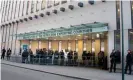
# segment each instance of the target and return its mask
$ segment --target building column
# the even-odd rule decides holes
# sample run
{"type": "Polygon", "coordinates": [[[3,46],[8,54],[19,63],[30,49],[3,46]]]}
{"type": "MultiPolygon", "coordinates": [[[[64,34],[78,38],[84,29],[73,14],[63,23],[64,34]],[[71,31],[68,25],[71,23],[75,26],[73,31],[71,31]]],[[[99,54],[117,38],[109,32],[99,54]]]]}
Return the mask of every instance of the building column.
{"type": "Polygon", "coordinates": [[[114,31],[108,31],[108,57],[107,55],[108,59],[108,69],[110,65],[110,55],[112,51],[114,48],[114,31]]]}

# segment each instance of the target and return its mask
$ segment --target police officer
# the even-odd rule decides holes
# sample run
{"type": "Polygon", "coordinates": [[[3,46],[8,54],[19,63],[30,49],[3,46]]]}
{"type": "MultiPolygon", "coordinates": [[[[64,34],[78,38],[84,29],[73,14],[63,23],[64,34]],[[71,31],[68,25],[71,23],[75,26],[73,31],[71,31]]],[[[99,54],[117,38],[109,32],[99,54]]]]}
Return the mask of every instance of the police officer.
{"type": "Polygon", "coordinates": [[[4,59],[6,51],[4,47],[2,50],[1,60],[2,59],[4,59]]]}
{"type": "Polygon", "coordinates": [[[126,61],[125,72],[126,75],[127,71],[128,67],[129,69],[129,76],[131,74],[132,68],[131,70],[132,60],[132,55],[130,50],[128,50],[128,53],[126,57],[126,61]]]}
{"type": "Polygon", "coordinates": [[[111,58],[110,62],[110,64],[111,62],[110,71],[111,73],[113,68],[115,73],[116,71],[116,60],[117,56],[116,55],[116,51],[114,50],[112,50],[112,52],[110,56],[110,60],[111,58]]]}

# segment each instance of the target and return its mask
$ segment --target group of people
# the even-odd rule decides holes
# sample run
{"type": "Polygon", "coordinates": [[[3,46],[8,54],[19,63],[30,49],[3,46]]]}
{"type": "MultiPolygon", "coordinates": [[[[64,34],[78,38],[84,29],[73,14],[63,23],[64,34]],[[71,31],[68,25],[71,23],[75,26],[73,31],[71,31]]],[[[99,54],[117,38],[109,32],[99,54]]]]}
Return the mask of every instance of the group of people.
{"type": "Polygon", "coordinates": [[[61,50],[60,53],[58,50],[54,51],[52,50],[48,50],[45,48],[41,49],[36,49],[36,55],[33,55],[33,53],[31,49],[27,50],[27,49],[24,50],[22,54],[22,61],[24,64],[25,60],[27,60],[29,55],[30,59],[30,61],[28,61],[32,63],[35,62],[39,62],[41,64],[56,64],[54,65],[58,64],[63,65],[67,65],[65,64],[71,65],[72,63],[77,64],[78,54],[76,51],[69,51],[66,49],[65,51],[61,50]]]}
{"type": "MultiPolygon", "coordinates": [[[[110,63],[111,63],[110,67],[110,71],[111,73],[113,68],[114,72],[116,72],[116,65],[121,62],[119,61],[121,60],[119,56],[120,56],[120,51],[118,51],[112,50],[112,53],[110,55],[110,63]]],[[[128,53],[126,57],[126,61],[125,70],[125,74],[127,74],[127,71],[129,67],[129,73],[130,75],[132,71],[131,67],[132,69],[133,59],[133,53],[129,50],[128,49],[128,53]]]]}
{"type": "MultiPolygon", "coordinates": [[[[24,49],[24,51],[22,53],[22,63],[24,63],[29,60],[30,63],[33,63],[35,61],[40,63],[41,64],[53,64],[58,65],[56,64],[65,65],[78,65],[78,53],[75,51],[71,51],[73,50],[68,51],[67,48],[65,51],[61,50],[60,53],[58,50],[54,51],[52,50],[48,50],[45,48],[41,49],[36,49],[36,55],[34,55],[31,49],[24,49]]],[[[97,62],[98,62],[99,67],[105,68],[106,67],[107,69],[107,55],[106,57],[103,51],[100,51],[97,55],[97,59],[95,59],[96,57],[96,55],[93,51],[92,54],[90,51],[86,52],[88,51],[83,51],[82,56],[82,60],[84,65],[88,65],[91,61],[92,62],[94,66],[96,61],[97,62]]],[[[110,55],[110,68],[109,70],[111,73],[113,69],[114,71],[115,73],[116,71],[116,65],[120,63],[121,63],[121,54],[119,50],[115,51],[117,50],[112,50],[111,54],[110,55]]],[[[131,67],[132,69],[133,59],[133,51],[132,53],[129,49],[128,51],[128,55],[127,53],[126,59],[125,72],[126,74],[129,67],[129,73],[130,75],[132,71],[131,67]]],[[[5,47],[4,49],[3,47],[2,52],[1,59],[4,59],[6,55],[8,61],[9,59],[10,61],[10,57],[12,52],[10,48],[6,51],[5,47]]]]}
{"type": "Polygon", "coordinates": [[[94,66],[98,66],[102,69],[107,69],[107,55],[106,57],[104,51],[100,51],[96,56],[95,52],[89,52],[91,51],[86,52],[88,51],[83,51],[82,55],[83,65],[87,66],[92,65],[94,66]]]}
{"type": "Polygon", "coordinates": [[[1,59],[4,59],[6,55],[8,61],[9,59],[10,61],[10,57],[12,52],[10,48],[6,51],[6,49],[4,47],[1,52],[2,52],[1,59]]]}
{"type": "MultiPolygon", "coordinates": [[[[58,65],[56,64],[65,65],[77,65],[82,63],[84,67],[85,66],[89,66],[89,64],[96,65],[96,60],[95,53],[93,52],[91,53],[90,51],[86,52],[88,51],[83,51],[82,56],[82,61],[80,60],[79,62],[78,57],[78,53],[75,51],[70,50],[70,51],[66,49],[64,50],[66,51],[61,50],[60,53],[58,50],[52,51],[54,50],[48,50],[45,48],[41,49],[36,49],[36,53],[34,56],[32,50],[30,49],[27,50],[27,49],[24,50],[22,54],[22,61],[23,63],[30,58],[29,61],[31,63],[36,62],[34,63],[47,64],[53,64],[58,65]]],[[[104,57],[104,52],[102,51],[101,50],[98,54],[98,61],[99,67],[101,67],[105,69],[105,66],[107,69],[107,57],[104,57]]]]}

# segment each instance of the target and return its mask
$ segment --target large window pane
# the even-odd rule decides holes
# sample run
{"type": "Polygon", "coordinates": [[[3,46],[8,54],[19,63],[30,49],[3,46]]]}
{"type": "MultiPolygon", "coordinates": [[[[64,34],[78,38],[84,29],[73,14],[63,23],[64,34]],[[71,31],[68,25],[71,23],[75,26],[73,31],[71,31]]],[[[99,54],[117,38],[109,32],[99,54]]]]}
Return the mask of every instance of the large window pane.
{"type": "Polygon", "coordinates": [[[119,50],[119,52],[121,47],[120,44],[120,30],[115,30],[114,33],[114,46],[115,44],[114,48],[115,50],[119,50]]]}
{"type": "Polygon", "coordinates": [[[133,50],[133,29],[129,29],[128,33],[129,37],[129,49],[132,50],[133,50]]]}

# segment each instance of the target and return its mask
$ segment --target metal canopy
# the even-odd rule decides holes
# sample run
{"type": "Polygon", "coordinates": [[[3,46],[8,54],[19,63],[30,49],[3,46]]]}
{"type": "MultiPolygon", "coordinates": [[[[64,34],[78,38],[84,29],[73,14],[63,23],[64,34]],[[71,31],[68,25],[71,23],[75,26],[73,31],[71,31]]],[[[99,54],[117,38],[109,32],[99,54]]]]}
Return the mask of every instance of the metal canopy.
{"type": "Polygon", "coordinates": [[[108,24],[106,23],[101,23],[95,22],[97,23],[91,23],[76,25],[70,26],[69,28],[59,27],[61,28],[46,30],[33,32],[25,33],[16,34],[15,37],[16,35],[18,40],[31,39],[46,38],[47,39],[49,37],[64,36],[71,35],[84,34],[88,33],[99,32],[108,31],[108,24]]]}

